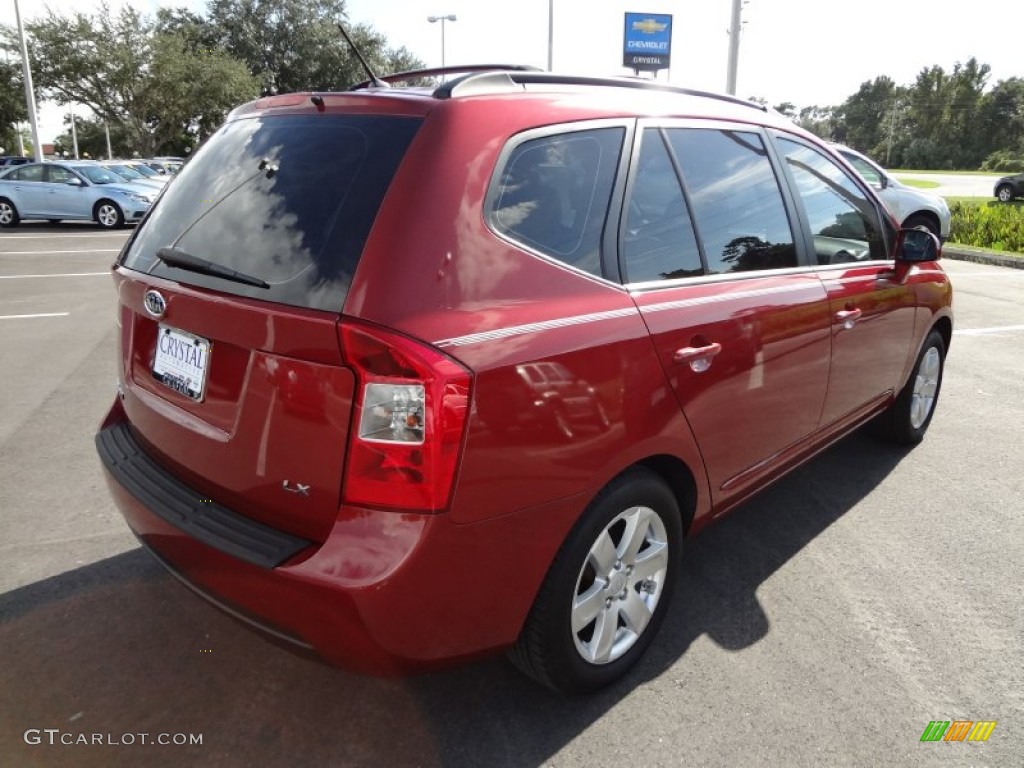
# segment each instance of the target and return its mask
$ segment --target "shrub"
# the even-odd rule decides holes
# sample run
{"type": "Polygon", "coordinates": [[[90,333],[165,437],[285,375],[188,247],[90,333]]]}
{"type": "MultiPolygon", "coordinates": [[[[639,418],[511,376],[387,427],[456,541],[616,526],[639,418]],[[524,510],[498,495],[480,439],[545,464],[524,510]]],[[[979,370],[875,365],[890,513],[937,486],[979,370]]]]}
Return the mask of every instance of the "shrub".
{"type": "Polygon", "coordinates": [[[1015,173],[1024,172],[1024,151],[1000,150],[990,154],[985,160],[981,167],[982,171],[1005,173],[1015,173]]]}
{"type": "Polygon", "coordinates": [[[1019,253],[1024,253],[1024,205],[1017,203],[1005,204],[994,201],[980,204],[957,201],[950,206],[952,215],[951,240],[963,244],[1019,253]]]}

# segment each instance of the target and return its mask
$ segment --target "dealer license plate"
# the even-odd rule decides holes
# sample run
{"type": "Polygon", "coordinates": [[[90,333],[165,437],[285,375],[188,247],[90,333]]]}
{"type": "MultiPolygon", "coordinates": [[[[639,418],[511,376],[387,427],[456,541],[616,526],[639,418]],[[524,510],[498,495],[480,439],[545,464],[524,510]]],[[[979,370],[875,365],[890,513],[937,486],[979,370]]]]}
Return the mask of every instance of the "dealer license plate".
{"type": "Polygon", "coordinates": [[[153,375],[156,380],[177,392],[195,401],[203,400],[211,347],[209,340],[161,324],[158,329],[158,335],[153,366],[153,375]]]}

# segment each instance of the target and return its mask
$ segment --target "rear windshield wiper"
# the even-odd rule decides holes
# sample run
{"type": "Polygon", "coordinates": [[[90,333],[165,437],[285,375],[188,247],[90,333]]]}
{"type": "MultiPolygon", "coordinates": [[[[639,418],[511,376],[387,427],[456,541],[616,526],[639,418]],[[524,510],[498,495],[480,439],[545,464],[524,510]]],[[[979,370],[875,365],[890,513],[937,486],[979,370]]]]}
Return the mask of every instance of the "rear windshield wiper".
{"type": "Polygon", "coordinates": [[[167,265],[184,270],[218,277],[228,280],[267,289],[272,286],[263,280],[198,257],[176,248],[164,247],[158,250],[156,256],[167,265]]]}

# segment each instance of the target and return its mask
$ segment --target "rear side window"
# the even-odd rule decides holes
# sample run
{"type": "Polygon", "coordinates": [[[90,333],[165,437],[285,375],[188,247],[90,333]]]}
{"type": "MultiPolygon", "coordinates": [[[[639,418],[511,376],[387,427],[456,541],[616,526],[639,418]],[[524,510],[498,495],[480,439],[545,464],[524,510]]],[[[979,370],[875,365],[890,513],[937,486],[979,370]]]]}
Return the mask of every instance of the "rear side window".
{"type": "Polygon", "coordinates": [[[126,267],[213,290],[314,309],[340,311],[374,219],[397,168],[422,120],[415,117],[318,114],[238,119],[223,126],[171,182],[135,235],[123,262],[126,267]],[[251,286],[168,266],[155,257],[158,249],[168,246],[269,283],[269,288],[251,286]]]}
{"type": "Polygon", "coordinates": [[[595,275],[601,275],[600,245],[625,131],[617,127],[552,134],[521,142],[509,153],[488,196],[487,219],[492,228],[501,234],[545,255],[595,275]]]}
{"type": "Polygon", "coordinates": [[[39,182],[43,181],[44,166],[40,165],[30,165],[12,172],[5,178],[26,182],[39,182]]]}
{"type": "Polygon", "coordinates": [[[622,255],[626,282],[643,282],[684,278],[703,274],[703,267],[688,208],[661,132],[655,128],[647,128],[643,133],[636,174],[630,192],[622,241],[622,255]]]}
{"type": "Polygon", "coordinates": [[[681,168],[698,236],[704,246],[709,274],[797,267],[797,256],[792,233],[778,182],[760,135],[744,131],[673,128],[666,131],[681,168]]]}

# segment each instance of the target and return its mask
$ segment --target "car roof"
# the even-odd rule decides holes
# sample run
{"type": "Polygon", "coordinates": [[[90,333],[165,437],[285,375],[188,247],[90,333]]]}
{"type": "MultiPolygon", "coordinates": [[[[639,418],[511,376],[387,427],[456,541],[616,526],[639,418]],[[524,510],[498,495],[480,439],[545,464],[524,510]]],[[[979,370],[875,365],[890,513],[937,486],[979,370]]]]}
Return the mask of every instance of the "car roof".
{"type": "MultiPolygon", "coordinates": [[[[540,108],[557,104],[561,111],[575,111],[575,118],[665,116],[715,118],[777,126],[804,134],[791,120],[761,104],[720,93],[683,88],[640,78],[569,75],[510,65],[478,65],[410,71],[360,83],[345,92],[304,92],[266,96],[236,108],[227,119],[279,112],[347,110],[421,116],[452,102],[487,100],[498,103],[512,100],[540,108]],[[468,74],[445,81],[438,86],[388,87],[404,82],[414,82],[469,70],[468,74]]],[[[524,124],[535,119],[524,113],[524,124]]]]}

